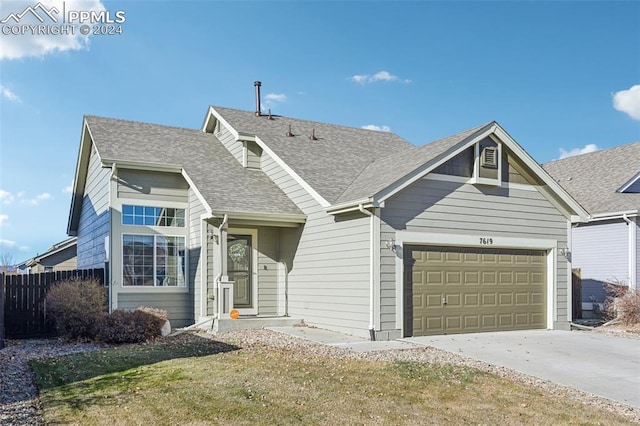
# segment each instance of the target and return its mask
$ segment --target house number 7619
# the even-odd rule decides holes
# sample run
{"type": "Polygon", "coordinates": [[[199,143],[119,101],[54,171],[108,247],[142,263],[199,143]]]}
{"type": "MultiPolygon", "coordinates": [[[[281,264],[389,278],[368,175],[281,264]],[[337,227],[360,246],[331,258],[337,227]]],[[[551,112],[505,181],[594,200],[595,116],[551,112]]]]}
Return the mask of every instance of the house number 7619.
{"type": "Polygon", "coordinates": [[[493,244],[493,239],[490,237],[480,237],[479,240],[480,244],[483,245],[489,245],[493,244]]]}

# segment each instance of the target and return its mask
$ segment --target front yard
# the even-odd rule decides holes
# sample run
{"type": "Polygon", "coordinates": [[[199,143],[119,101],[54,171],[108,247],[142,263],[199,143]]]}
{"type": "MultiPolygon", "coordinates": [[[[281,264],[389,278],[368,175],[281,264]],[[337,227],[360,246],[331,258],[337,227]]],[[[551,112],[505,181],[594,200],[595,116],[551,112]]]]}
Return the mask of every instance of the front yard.
{"type": "Polygon", "coordinates": [[[242,344],[230,338],[224,343],[199,335],[185,335],[148,344],[119,346],[64,357],[30,361],[40,392],[40,399],[45,421],[51,424],[153,424],[158,425],[181,424],[438,424],[464,423],[485,424],[628,424],[630,419],[595,406],[588,405],[515,381],[469,367],[409,361],[383,361],[347,356],[319,347],[299,347],[295,344],[273,345],[245,340],[242,344]]]}

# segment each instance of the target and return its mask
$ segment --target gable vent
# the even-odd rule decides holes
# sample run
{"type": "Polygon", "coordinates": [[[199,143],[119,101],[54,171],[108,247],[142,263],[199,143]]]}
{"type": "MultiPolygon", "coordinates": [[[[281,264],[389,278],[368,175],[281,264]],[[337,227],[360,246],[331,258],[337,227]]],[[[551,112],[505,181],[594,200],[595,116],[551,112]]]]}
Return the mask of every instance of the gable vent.
{"type": "Polygon", "coordinates": [[[481,159],[481,166],[489,168],[498,168],[498,151],[496,147],[485,147],[482,152],[481,159]]]}

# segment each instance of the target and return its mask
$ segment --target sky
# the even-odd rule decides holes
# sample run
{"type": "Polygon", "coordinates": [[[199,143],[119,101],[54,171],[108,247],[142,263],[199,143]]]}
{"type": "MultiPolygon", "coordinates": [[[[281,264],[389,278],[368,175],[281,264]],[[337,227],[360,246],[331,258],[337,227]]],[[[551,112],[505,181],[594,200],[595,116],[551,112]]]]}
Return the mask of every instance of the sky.
{"type": "Polygon", "coordinates": [[[261,80],[263,110],[296,118],[393,132],[416,145],[421,145],[495,119],[539,164],[568,156],[640,141],[640,2],[634,1],[412,1],[255,1],[136,1],[60,0],[18,1],[0,1],[0,85],[0,251],[19,262],[43,252],[53,244],[65,239],[83,115],[95,115],[200,129],[209,104],[254,111],[254,81],[261,80]],[[51,34],[32,34],[32,24],[43,24],[51,34]],[[90,35],[79,34],[85,24],[90,35]],[[42,12],[49,11],[57,23],[42,12]]]}

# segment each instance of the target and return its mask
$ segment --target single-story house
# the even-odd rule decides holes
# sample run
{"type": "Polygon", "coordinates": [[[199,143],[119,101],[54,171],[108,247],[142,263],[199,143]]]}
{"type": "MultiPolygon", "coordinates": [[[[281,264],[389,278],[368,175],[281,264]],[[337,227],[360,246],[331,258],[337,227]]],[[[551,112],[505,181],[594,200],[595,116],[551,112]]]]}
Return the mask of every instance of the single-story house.
{"type": "Polygon", "coordinates": [[[210,106],[201,129],[189,129],[92,116],[84,117],[67,233],[78,237],[78,268],[108,267],[110,309],[132,309],[145,304],[168,310],[173,326],[198,324],[218,330],[266,319],[294,318],[319,327],[379,340],[420,335],[539,328],[568,329],[571,318],[570,271],[571,223],[587,219],[587,212],[518,145],[500,125],[493,121],[422,146],[415,146],[392,133],[353,128],[262,113],[210,106]],[[235,309],[241,318],[230,319],[235,309]]]}
{"type": "Polygon", "coordinates": [[[546,163],[543,166],[548,173],[584,207],[591,215],[587,223],[576,222],[572,228],[572,238],[573,242],[572,259],[573,268],[580,268],[582,280],[582,305],[585,316],[592,315],[593,311],[598,311],[608,295],[603,287],[605,283],[615,283],[637,288],[640,278],[640,237],[638,216],[640,211],[640,142],[625,145],[546,163]]]}
{"type": "Polygon", "coordinates": [[[19,263],[15,265],[15,269],[18,274],[27,274],[73,270],[77,269],[77,257],[76,253],[77,245],[77,237],[72,237],[64,240],[49,247],[45,253],[37,255],[34,257],[19,263]]]}

